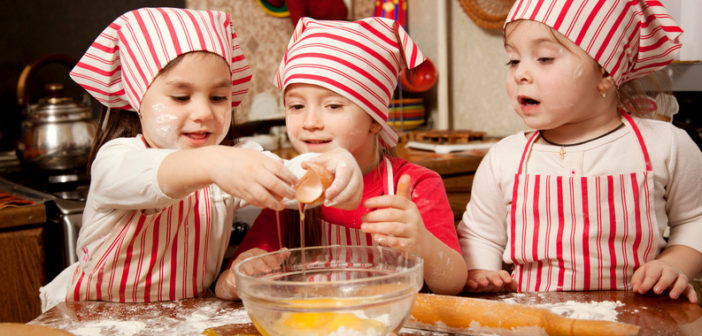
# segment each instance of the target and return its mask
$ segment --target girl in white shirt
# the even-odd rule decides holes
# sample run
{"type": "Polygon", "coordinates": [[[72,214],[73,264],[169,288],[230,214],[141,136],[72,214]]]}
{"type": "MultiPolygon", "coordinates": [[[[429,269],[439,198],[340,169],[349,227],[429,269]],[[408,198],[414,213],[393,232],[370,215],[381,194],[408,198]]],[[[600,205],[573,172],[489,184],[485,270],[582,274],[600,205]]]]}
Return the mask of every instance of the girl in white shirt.
{"type": "Polygon", "coordinates": [[[688,281],[702,270],[702,154],[686,133],[665,122],[634,117],[637,99],[629,95],[632,81],[669,65],[680,46],[678,37],[682,31],[658,1],[591,1],[582,3],[562,0],[516,1],[504,27],[505,46],[508,56],[507,90],[516,112],[534,132],[522,132],[504,139],[489,151],[476,173],[471,198],[458,229],[461,246],[469,269],[466,290],[478,292],[510,290],[527,291],[612,290],[618,289],[668,294],[673,300],[681,296],[697,303],[697,295],[688,281]],[[503,263],[513,265],[512,275],[502,269],[503,263]],[[662,237],[667,227],[671,235],[667,241],[662,237]]]}
{"type": "MultiPolygon", "coordinates": [[[[77,246],[79,262],[69,267],[41,291],[44,311],[60,301],[98,300],[124,302],[146,302],[181,299],[201,295],[217,277],[229,239],[234,211],[244,203],[276,209],[283,209],[282,198],[294,198],[293,186],[297,179],[280,158],[256,148],[220,146],[231,125],[232,107],[238,105],[250,86],[251,72],[238,44],[227,13],[170,8],[143,8],[125,13],[104,30],[71,72],[71,77],[108,108],[100,121],[105,126],[96,140],[91,170],[91,183],[77,246]]],[[[352,156],[347,151],[337,150],[315,159],[335,173],[335,180],[325,195],[327,203],[340,207],[355,208],[361,200],[362,176],[352,156]]]]}

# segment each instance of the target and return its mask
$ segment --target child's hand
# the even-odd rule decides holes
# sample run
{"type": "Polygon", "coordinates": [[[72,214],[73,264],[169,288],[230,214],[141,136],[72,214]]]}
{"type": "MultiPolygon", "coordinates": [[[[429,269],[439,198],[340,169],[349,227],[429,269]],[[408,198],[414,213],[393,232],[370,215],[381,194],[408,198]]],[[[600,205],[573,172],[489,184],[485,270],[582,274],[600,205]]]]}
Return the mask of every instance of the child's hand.
{"type": "Polygon", "coordinates": [[[513,279],[507,271],[503,270],[497,271],[492,271],[475,269],[468,271],[468,275],[465,290],[469,292],[501,292],[516,291],[518,287],[517,281],[513,279]]]}
{"type": "Polygon", "coordinates": [[[265,207],[281,211],[284,207],[282,198],[294,198],[295,194],[292,186],[297,182],[297,178],[283,164],[282,160],[277,160],[259,151],[250,149],[225,147],[219,147],[224,149],[214,161],[210,169],[213,182],[229,193],[238,197],[257,207],[265,207]]]}
{"type": "MultiPolygon", "coordinates": [[[[356,209],[360,203],[363,195],[363,175],[354,157],[346,149],[339,148],[326,152],[310,160],[321,164],[334,175],[334,180],[325,193],[324,206],[350,210],[356,209]]],[[[301,167],[308,168],[307,164],[303,162],[301,167]]]]}
{"type": "MultiPolygon", "coordinates": [[[[218,298],[230,300],[235,300],[239,298],[237,291],[234,267],[247,258],[264,254],[269,252],[259,248],[253,248],[238,255],[236,259],[232,263],[229,269],[225,270],[218,279],[215,288],[215,294],[218,298]]],[[[249,275],[260,273],[267,273],[279,269],[283,261],[289,257],[289,252],[287,253],[279,253],[272,256],[262,258],[253,263],[249,263],[241,268],[242,273],[249,275]]],[[[286,250],[285,248],[280,250],[286,250]]]]}
{"type": "Polygon", "coordinates": [[[688,299],[690,303],[698,303],[698,298],[696,292],[683,271],[663,260],[658,259],[647,262],[634,272],[631,282],[632,290],[637,293],[643,294],[652,289],[654,293],[659,295],[668,289],[670,299],[677,299],[682,295],[688,299]]]}
{"type": "Polygon", "coordinates": [[[386,195],[371,198],[365,201],[364,206],[373,210],[362,217],[361,231],[372,234],[374,240],[382,245],[394,247],[408,252],[412,252],[421,255],[427,235],[431,235],[424,225],[419,210],[411,200],[410,193],[410,175],[404,175],[399,178],[397,189],[397,195],[386,195]]]}

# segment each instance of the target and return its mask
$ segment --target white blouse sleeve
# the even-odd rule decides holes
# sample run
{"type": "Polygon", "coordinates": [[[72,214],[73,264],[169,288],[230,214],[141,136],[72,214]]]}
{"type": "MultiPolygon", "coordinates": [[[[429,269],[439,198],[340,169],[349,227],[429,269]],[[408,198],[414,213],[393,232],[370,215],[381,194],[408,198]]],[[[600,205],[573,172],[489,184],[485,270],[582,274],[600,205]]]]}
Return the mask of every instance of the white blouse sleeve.
{"type": "Polygon", "coordinates": [[[670,234],[668,245],[685,245],[702,253],[702,152],[687,134],[682,130],[675,127],[671,139],[671,156],[667,166],[669,173],[669,178],[665,193],[666,203],[666,210],[668,217],[668,224],[670,228],[670,234]]]}
{"type": "Polygon", "coordinates": [[[506,221],[509,207],[503,195],[500,175],[502,166],[498,158],[499,145],[495,145],[486,155],[477,169],[473,182],[470,201],[467,206],[462,219],[457,228],[461,249],[469,269],[502,270],[502,258],[508,239],[506,228],[506,221]]]}
{"type": "Polygon", "coordinates": [[[164,149],[146,148],[138,137],[136,138],[120,138],[109,141],[101,147],[92,165],[91,174],[90,196],[98,208],[125,209],[156,209],[165,207],[176,201],[163,193],[158,184],[157,175],[160,164],[167,155],[175,151],[171,149],[164,149]]]}

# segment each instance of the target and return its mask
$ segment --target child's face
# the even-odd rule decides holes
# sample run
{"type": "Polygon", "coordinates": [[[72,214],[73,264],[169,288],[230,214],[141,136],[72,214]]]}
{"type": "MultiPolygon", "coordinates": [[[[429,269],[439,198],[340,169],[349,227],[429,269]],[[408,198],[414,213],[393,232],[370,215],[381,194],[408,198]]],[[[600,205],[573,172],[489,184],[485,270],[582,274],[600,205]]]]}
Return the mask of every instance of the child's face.
{"type": "Polygon", "coordinates": [[[288,86],[285,91],[284,98],[286,113],[286,124],[288,135],[294,148],[300,153],[313,152],[324,152],[339,147],[347,149],[356,159],[362,168],[366,164],[372,164],[379,152],[377,145],[377,136],[381,126],[376,122],[360,107],[344,97],[330,90],[316,85],[296,83],[288,86]]]}
{"type": "Polygon", "coordinates": [[[227,134],[231,120],[231,77],[228,63],[220,56],[202,52],[185,54],[179,62],[157,76],[143,97],[140,110],[143,135],[151,147],[161,148],[186,149],[219,144],[227,134]]]}
{"type": "Polygon", "coordinates": [[[577,123],[592,117],[593,113],[599,113],[591,104],[602,100],[599,93],[598,85],[604,80],[602,71],[591,57],[575,44],[563,37],[557,39],[554,32],[540,22],[524,20],[513,23],[506,28],[505,48],[509,57],[506,87],[509,96],[515,110],[528,126],[534,129],[552,129],[566,124],[577,123]]]}

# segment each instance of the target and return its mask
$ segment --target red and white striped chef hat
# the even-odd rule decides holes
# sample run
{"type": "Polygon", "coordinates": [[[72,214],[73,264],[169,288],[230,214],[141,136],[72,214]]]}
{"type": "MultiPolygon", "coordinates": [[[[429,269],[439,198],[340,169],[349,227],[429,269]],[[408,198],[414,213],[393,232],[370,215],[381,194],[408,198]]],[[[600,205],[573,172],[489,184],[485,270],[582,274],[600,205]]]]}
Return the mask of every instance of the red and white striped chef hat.
{"type": "Polygon", "coordinates": [[[142,8],[124,13],[107,27],[92,44],[70,73],[71,78],[85,89],[101,103],[112,108],[139,111],[141,101],[150,84],[159,73],[170,61],[183,54],[194,51],[208,51],[222,56],[230,65],[233,86],[232,97],[232,105],[237,107],[250,87],[251,71],[237,41],[228,13],[217,11],[204,11],[175,8],[142,8]]]}
{"type": "Polygon", "coordinates": [[[613,78],[617,86],[625,82],[642,77],[649,73],[659,70],[672,62],[681,45],[678,39],[682,30],[659,1],[638,0],[516,0],[506,20],[505,24],[522,19],[537,21],[546,24],[565,36],[593,57],[613,78]]]}
{"type": "Polygon", "coordinates": [[[389,103],[397,84],[400,71],[404,67],[411,69],[422,63],[426,59],[417,46],[402,27],[394,20],[377,17],[372,17],[356,21],[325,21],[308,18],[300,19],[292,36],[275,78],[275,85],[282,90],[292,83],[304,83],[318,85],[335,92],[350,100],[370,114],[372,118],[382,125],[381,142],[386,148],[396,146],[399,134],[387,124],[389,103]]]}

